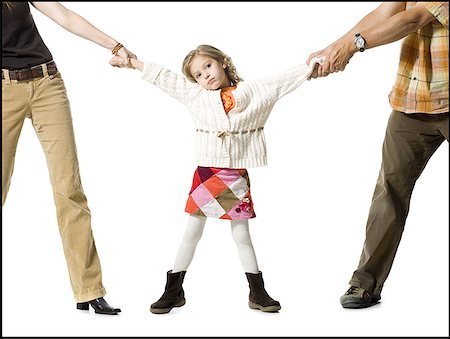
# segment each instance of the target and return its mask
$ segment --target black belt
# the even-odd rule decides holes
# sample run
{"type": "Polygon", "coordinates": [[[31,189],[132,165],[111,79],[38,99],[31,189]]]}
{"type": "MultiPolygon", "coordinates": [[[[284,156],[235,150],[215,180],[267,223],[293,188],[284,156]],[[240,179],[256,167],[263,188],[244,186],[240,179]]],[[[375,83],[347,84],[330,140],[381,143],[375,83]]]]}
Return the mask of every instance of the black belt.
{"type": "MultiPolygon", "coordinates": [[[[9,78],[12,80],[16,80],[20,81],[39,78],[43,77],[44,75],[43,65],[39,65],[28,68],[13,70],[6,70],[9,74],[9,78]]],[[[49,75],[55,75],[58,71],[55,61],[51,61],[46,63],[47,67],[47,71],[49,75]]],[[[2,70],[2,80],[5,79],[4,74],[4,70],[2,70]]]]}

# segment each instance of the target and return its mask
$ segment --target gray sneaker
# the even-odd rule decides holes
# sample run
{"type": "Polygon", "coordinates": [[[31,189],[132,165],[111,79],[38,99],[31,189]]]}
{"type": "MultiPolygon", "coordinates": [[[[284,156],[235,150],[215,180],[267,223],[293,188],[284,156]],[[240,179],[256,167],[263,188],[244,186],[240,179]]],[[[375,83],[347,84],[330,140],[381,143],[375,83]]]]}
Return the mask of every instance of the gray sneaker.
{"type": "Polygon", "coordinates": [[[353,309],[364,308],[372,306],[378,303],[381,298],[380,294],[372,294],[362,288],[354,286],[351,286],[346,292],[340,299],[340,302],[343,308],[349,308],[353,309]]]}

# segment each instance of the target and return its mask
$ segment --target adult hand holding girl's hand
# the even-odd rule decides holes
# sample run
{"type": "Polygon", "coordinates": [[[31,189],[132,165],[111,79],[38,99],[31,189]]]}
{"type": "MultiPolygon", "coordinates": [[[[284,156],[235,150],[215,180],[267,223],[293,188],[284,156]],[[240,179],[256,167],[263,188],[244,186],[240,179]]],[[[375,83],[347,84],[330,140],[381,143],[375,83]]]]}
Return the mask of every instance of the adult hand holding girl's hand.
{"type": "Polygon", "coordinates": [[[120,57],[121,59],[125,61],[125,66],[129,68],[133,68],[132,67],[130,59],[133,58],[137,58],[135,54],[131,52],[124,47],[123,47],[117,51],[115,55],[120,57]]]}
{"type": "MultiPolygon", "coordinates": [[[[313,79],[319,77],[318,72],[319,74],[319,67],[321,71],[322,69],[322,65],[318,63],[317,63],[314,68],[313,72],[312,73],[308,78],[307,80],[313,79]]],[[[313,58],[317,57],[322,56],[323,52],[323,50],[321,50],[310,54],[306,62],[307,65],[309,66],[310,63],[313,58]]]]}
{"type": "Polygon", "coordinates": [[[125,67],[130,67],[131,65],[131,63],[128,58],[127,56],[125,60],[123,57],[116,55],[115,54],[109,62],[109,64],[113,66],[114,67],[124,68],[125,67]],[[129,64],[130,66],[128,66],[129,64]]]}
{"type": "Polygon", "coordinates": [[[344,70],[349,61],[356,51],[353,44],[352,40],[347,39],[345,40],[339,40],[324,49],[310,54],[306,62],[308,66],[312,58],[320,55],[324,57],[324,61],[320,64],[321,65],[317,64],[313,72],[308,79],[320,77],[325,77],[332,73],[340,72],[344,70]]]}
{"type": "Polygon", "coordinates": [[[135,56],[133,57],[128,57],[125,59],[117,55],[115,55],[108,63],[114,67],[125,68],[137,69],[141,71],[142,71],[144,67],[144,63],[138,60],[135,56]]]}

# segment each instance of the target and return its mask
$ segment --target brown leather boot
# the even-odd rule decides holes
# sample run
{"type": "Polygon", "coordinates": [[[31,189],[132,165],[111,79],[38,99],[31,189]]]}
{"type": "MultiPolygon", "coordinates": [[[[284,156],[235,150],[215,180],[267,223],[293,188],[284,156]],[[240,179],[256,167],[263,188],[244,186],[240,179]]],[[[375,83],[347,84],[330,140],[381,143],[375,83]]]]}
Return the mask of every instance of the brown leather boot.
{"type": "Polygon", "coordinates": [[[281,308],[280,303],[269,296],[264,287],[264,282],[262,276],[262,271],[256,274],[250,273],[246,273],[247,279],[249,283],[250,290],[249,299],[249,307],[253,309],[258,309],[264,312],[278,312],[281,308]]]}
{"type": "Polygon", "coordinates": [[[167,279],[164,292],[160,299],[156,302],[151,305],[150,311],[155,314],[164,314],[170,312],[173,307],[180,307],[185,304],[184,291],[182,287],[183,282],[186,271],[181,271],[173,274],[171,270],[167,272],[167,279]]]}

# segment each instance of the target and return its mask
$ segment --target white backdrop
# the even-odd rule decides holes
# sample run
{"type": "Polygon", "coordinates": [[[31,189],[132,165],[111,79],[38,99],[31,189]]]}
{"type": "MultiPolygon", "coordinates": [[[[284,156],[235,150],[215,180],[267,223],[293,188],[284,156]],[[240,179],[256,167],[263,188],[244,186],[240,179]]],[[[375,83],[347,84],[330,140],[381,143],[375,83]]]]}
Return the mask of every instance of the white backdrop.
{"type": "MultiPolygon", "coordinates": [[[[400,42],[356,54],[344,72],[308,82],[278,102],[266,126],[269,166],[249,170],[257,218],[250,221],[253,242],[268,292],[283,305],[279,314],[267,314],[247,308],[248,286],[227,221],[209,220],[185,279],[186,305],[165,315],[152,315],[147,308],[163,293],[166,271],[171,269],[188,215],[183,211],[195,167],[193,123],[185,107],[141,79],[139,71],[109,67],[110,52],[63,29],[32,8],[36,24],[63,75],[71,103],[83,185],[92,214],[92,226],[102,265],[108,303],[123,308],[120,316],[102,316],[76,311],[59,234],[45,157],[29,120],[25,123],[18,145],[14,176],[2,216],[2,327],[4,336],[444,336],[449,335],[448,142],[438,149],[415,186],[405,232],[379,305],[365,310],[343,310],[339,301],[357,264],[364,240],[365,224],[381,160],[381,147],[390,110],[387,97],[393,83],[399,55],[400,42]],[[170,127],[174,140],[164,132],[170,127]]],[[[211,44],[231,55],[240,74],[247,79],[277,72],[306,61],[309,53],[321,49],[348,31],[355,23],[380,4],[372,2],[205,2],[66,2],[68,6],[141,57],[180,72],[184,55],[199,44],[211,44]]]]}

